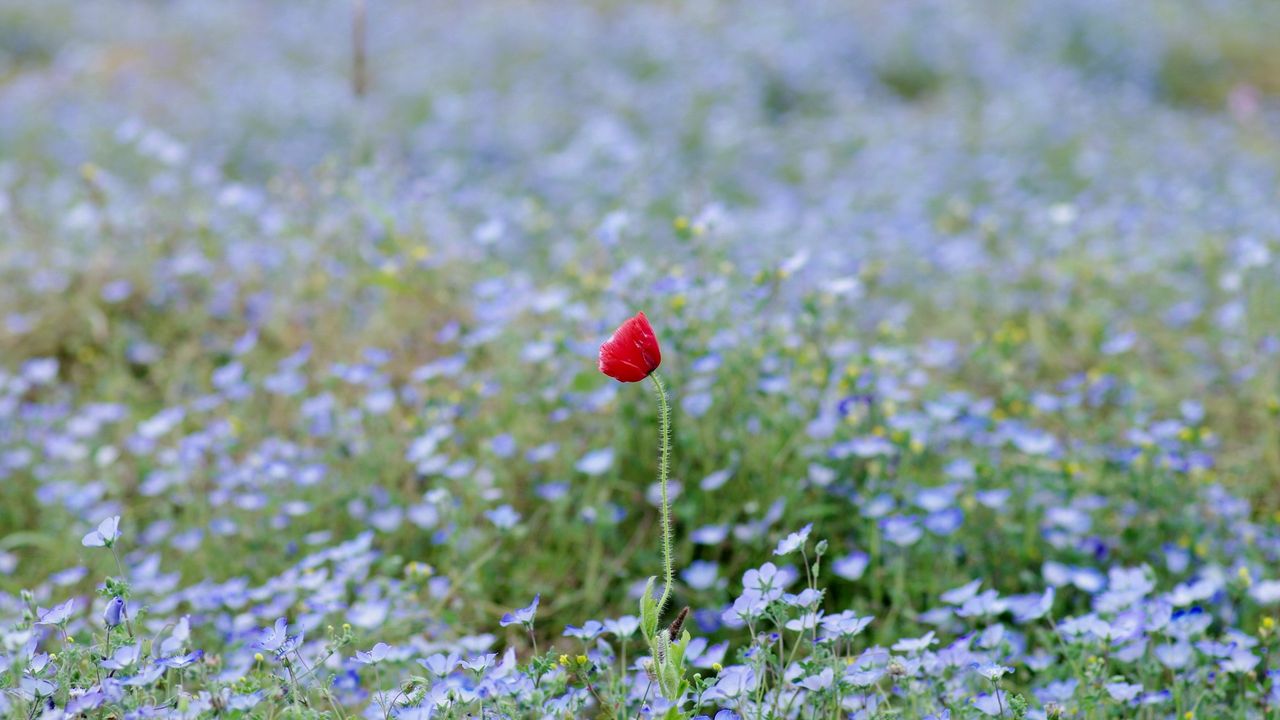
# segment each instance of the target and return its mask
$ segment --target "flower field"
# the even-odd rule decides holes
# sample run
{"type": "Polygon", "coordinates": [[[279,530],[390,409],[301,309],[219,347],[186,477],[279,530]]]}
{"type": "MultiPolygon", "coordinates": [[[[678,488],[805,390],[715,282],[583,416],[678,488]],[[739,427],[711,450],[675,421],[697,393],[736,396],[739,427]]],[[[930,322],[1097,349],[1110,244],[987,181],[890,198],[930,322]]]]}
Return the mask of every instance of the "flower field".
{"type": "Polygon", "coordinates": [[[1280,34],[1280,5],[1270,0],[825,0],[485,1],[11,0],[0,4],[0,718],[281,718],[1148,719],[1280,718],[1280,34]]]}

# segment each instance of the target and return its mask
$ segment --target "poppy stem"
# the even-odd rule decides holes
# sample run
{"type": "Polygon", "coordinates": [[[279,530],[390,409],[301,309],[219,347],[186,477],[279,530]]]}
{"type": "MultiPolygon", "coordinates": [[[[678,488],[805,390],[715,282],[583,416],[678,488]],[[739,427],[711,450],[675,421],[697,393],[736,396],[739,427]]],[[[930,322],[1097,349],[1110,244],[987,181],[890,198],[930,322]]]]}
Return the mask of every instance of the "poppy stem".
{"type": "Polygon", "coordinates": [[[665,385],[657,373],[651,373],[658,400],[659,409],[660,439],[659,481],[661,497],[661,524],[664,583],[663,591],[658,604],[658,617],[660,617],[669,599],[673,583],[672,538],[672,529],[668,490],[670,455],[670,409],[665,385]]]}

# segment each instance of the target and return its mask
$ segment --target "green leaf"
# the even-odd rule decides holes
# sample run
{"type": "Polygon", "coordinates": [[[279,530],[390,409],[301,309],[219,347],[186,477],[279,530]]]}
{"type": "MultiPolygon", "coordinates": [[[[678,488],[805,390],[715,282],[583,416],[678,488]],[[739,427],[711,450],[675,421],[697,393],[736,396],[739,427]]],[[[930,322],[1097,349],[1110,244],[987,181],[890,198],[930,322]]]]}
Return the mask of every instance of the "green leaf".
{"type": "Polygon", "coordinates": [[[647,640],[652,641],[656,634],[658,619],[657,601],[653,596],[653,592],[656,581],[656,576],[650,576],[640,600],[640,612],[641,628],[647,640]]]}
{"type": "Polygon", "coordinates": [[[663,696],[670,700],[678,699],[679,695],[676,691],[680,683],[679,674],[668,661],[661,669],[659,675],[660,685],[663,696]]]}
{"type": "Polygon", "coordinates": [[[685,653],[691,638],[690,634],[687,630],[682,633],[680,640],[671,644],[669,651],[669,663],[682,677],[683,675],[685,653]]]}

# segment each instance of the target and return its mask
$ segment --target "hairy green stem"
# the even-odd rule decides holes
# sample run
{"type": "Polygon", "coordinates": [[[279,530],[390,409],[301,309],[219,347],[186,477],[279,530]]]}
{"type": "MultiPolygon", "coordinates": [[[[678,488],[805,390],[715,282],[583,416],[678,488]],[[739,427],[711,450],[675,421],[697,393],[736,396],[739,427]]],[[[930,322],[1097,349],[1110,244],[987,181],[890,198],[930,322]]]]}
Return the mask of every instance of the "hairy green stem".
{"type": "Polygon", "coordinates": [[[658,374],[654,373],[650,375],[654,383],[659,404],[660,446],[659,479],[661,498],[661,525],[664,580],[664,588],[658,604],[658,617],[660,617],[669,599],[673,583],[672,534],[671,518],[668,491],[670,452],[670,409],[665,386],[658,374]]]}

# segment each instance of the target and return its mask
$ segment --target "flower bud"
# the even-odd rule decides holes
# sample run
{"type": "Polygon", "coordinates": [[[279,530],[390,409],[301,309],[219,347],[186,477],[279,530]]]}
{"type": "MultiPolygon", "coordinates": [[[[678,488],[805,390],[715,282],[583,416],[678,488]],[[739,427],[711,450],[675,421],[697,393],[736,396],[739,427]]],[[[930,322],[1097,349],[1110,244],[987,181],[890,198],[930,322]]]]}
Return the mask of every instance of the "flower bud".
{"type": "Polygon", "coordinates": [[[109,628],[114,628],[121,624],[125,604],[123,599],[118,596],[114,596],[109,601],[104,611],[103,618],[105,625],[109,628]]]}

